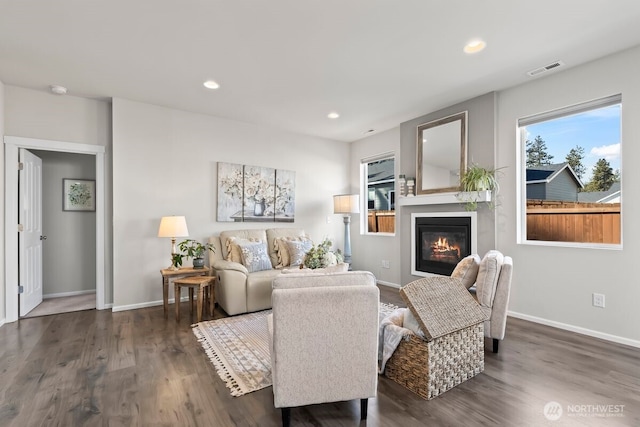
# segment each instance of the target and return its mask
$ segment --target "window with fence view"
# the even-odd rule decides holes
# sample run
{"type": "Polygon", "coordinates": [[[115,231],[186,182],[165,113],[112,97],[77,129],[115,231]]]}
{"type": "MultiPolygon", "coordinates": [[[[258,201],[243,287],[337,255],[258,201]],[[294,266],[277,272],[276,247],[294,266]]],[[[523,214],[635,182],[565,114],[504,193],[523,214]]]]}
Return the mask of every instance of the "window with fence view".
{"type": "Polygon", "coordinates": [[[619,245],[621,241],[621,179],[622,175],[621,152],[621,94],[521,119],[519,125],[524,173],[521,174],[526,195],[523,199],[525,216],[522,233],[525,241],[540,241],[619,245]]]}
{"type": "Polygon", "coordinates": [[[365,210],[367,213],[367,233],[395,233],[395,160],[393,155],[385,155],[372,159],[363,160],[362,163],[365,191],[364,203],[366,203],[365,210]]]}

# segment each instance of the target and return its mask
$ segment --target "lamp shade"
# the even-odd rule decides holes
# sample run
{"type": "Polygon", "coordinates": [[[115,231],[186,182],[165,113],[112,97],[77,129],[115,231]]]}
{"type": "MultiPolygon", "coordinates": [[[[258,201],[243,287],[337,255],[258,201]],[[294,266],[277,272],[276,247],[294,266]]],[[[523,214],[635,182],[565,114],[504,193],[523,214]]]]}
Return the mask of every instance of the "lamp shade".
{"type": "Polygon", "coordinates": [[[158,233],[158,237],[168,237],[172,238],[179,237],[185,237],[189,235],[187,226],[186,221],[184,216],[165,216],[167,217],[162,217],[159,228],[158,233]]]}
{"type": "Polygon", "coordinates": [[[358,213],[360,212],[359,199],[359,194],[354,194],[350,195],[333,195],[334,205],[334,214],[343,214],[358,213]]]}

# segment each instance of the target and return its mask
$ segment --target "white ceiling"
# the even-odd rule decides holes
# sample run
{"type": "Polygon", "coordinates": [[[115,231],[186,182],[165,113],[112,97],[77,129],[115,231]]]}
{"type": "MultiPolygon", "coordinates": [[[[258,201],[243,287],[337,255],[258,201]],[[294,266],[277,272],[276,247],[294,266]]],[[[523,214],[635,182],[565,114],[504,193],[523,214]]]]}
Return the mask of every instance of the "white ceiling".
{"type": "Polygon", "coordinates": [[[244,121],[337,140],[352,141],[364,137],[367,129],[384,130],[416,117],[478,95],[531,80],[525,72],[560,59],[567,68],[640,44],[640,1],[636,0],[321,0],[20,0],[0,0],[0,82],[46,91],[51,83],[66,86],[70,95],[95,98],[117,97],[244,121]],[[477,36],[487,41],[487,48],[477,55],[463,54],[463,45],[477,36]],[[222,87],[212,92],[201,85],[207,79],[215,79],[222,87]],[[328,112],[336,110],[342,116],[336,120],[327,119],[328,112]]]}

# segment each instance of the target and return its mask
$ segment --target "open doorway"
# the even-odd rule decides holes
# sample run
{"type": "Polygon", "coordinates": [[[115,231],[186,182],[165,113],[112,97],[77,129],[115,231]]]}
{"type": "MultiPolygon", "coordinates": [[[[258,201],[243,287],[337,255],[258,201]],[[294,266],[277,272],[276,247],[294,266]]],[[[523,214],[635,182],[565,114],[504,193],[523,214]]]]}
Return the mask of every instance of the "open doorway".
{"type": "MultiPolygon", "coordinates": [[[[38,150],[27,150],[41,160],[42,180],[41,192],[42,226],[42,302],[27,313],[20,309],[21,317],[34,317],[96,308],[96,223],[95,200],[87,200],[87,209],[67,209],[64,198],[69,186],[91,184],[95,183],[95,155],[38,150]]],[[[89,193],[89,198],[94,196],[89,193]]]]}
{"type": "Polygon", "coordinates": [[[95,145],[8,136],[4,138],[5,144],[5,294],[5,322],[13,322],[18,320],[19,316],[18,306],[19,284],[18,236],[17,227],[19,223],[18,214],[19,197],[18,192],[18,179],[17,168],[20,149],[64,153],[73,153],[86,155],[92,159],[95,169],[95,192],[96,204],[94,228],[95,243],[92,248],[94,256],[95,267],[93,281],[95,285],[95,305],[97,309],[105,309],[105,199],[105,172],[104,155],[105,147],[95,145]]]}

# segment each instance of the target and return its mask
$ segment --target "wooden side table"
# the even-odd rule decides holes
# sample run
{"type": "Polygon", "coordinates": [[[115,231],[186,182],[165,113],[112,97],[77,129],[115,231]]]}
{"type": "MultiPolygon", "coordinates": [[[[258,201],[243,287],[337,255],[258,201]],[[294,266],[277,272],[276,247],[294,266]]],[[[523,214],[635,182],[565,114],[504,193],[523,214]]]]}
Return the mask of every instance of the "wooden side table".
{"type": "Polygon", "coordinates": [[[189,294],[190,312],[193,312],[193,305],[194,289],[198,288],[197,303],[197,321],[202,322],[202,315],[203,303],[205,299],[209,299],[209,315],[213,317],[213,313],[215,301],[215,291],[214,287],[216,279],[215,276],[200,276],[196,277],[185,277],[174,281],[175,295],[176,321],[180,321],[180,309],[181,287],[189,287],[189,294]]]}
{"type": "Polygon", "coordinates": [[[167,269],[161,269],[160,272],[162,276],[164,315],[166,320],[168,317],[168,305],[169,285],[170,279],[177,279],[187,277],[210,275],[210,268],[201,268],[185,267],[177,270],[167,269]]]}

